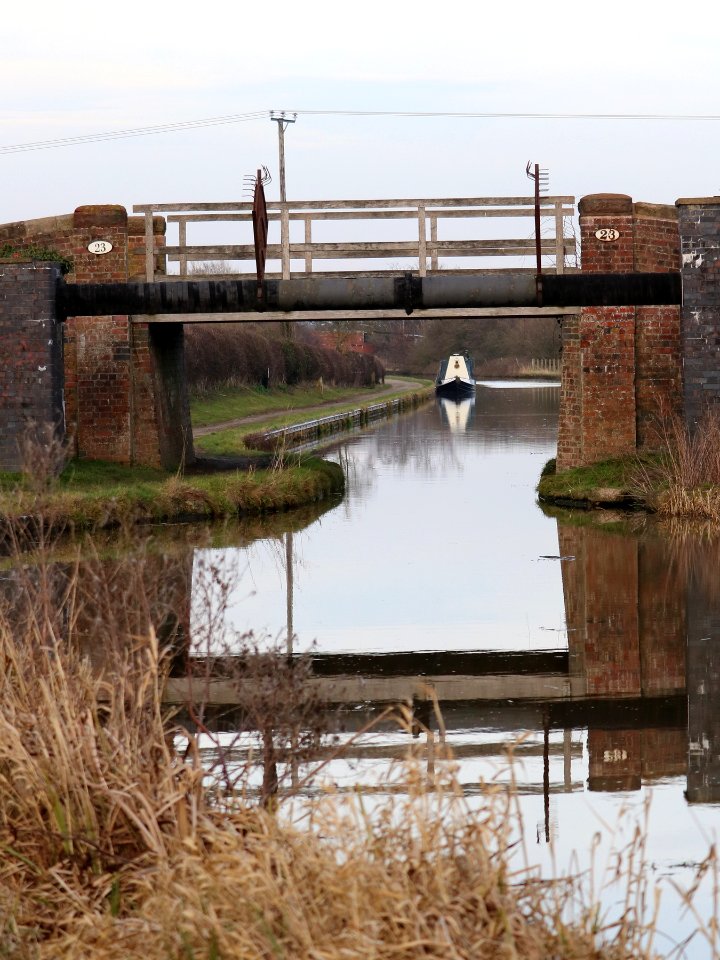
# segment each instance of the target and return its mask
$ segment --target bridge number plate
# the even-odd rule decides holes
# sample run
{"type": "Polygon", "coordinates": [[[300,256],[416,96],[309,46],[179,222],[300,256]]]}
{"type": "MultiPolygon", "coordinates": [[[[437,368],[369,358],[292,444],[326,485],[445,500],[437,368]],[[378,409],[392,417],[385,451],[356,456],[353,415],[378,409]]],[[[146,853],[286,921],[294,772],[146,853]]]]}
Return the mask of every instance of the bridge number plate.
{"type": "Polygon", "coordinates": [[[98,255],[107,254],[113,249],[113,245],[109,241],[101,240],[94,240],[88,244],[87,248],[90,253],[98,255]]]}
{"type": "Polygon", "coordinates": [[[620,236],[620,232],[615,228],[603,228],[595,231],[595,236],[599,241],[608,242],[616,241],[620,236]]]}

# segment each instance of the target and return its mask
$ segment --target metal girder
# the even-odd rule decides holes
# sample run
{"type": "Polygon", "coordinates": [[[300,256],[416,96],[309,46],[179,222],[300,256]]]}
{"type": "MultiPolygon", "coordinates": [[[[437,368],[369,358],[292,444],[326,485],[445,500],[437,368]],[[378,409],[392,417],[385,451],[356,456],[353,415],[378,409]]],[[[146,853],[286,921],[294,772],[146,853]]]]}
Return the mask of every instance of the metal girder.
{"type": "Polygon", "coordinates": [[[256,281],[252,279],[227,280],[167,281],[160,283],[73,284],[60,281],[58,292],[58,311],[61,316],[124,315],[184,315],[216,313],[239,313],[309,311],[324,313],[363,310],[401,310],[408,315],[417,310],[528,307],[564,307],[676,305],[682,301],[680,273],[581,274],[543,275],[539,303],[535,275],[508,272],[422,277],[413,273],[380,277],[286,279],[265,281],[263,307],[259,308],[256,281]]]}

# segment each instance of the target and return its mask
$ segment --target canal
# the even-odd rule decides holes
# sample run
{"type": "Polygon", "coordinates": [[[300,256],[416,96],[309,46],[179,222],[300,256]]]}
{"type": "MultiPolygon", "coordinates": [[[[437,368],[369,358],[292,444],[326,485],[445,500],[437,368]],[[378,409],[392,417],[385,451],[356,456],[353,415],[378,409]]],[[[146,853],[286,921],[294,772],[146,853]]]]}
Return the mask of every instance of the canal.
{"type": "MultiPolygon", "coordinates": [[[[452,756],[464,793],[481,803],[488,786],[515,783],[527,857],[546,874],[594,867],[597,878],[614,869],[618,852],[639,836],[650,890],[663,889],[658,926],[671,938],[657,948],[664,950],[696,930],[701,920],[681,907],[672,885],[688,888],[696,881],[715,834],[720,787],[720,612],[717,540],[686,529],[662,530],[647,517],[543,511],[533,492],[541,470],[555,451],[559,390],[553,383],[479,383],[475,402],[438,402],[345,439],[328,454],[343,463],[349,481],[345,499],[299,530],[258,537],[244,546],[196,550],[193,563],[195,632],[221,582],[222,617],[234,636],[251,631],[257,642],[311,652],[327,698],[341,705],[341,734],[351,745],[344,755],[326,764],[312,789],[398,791],[395,764],[410,748],[434,772],[452,756]],[[358,741],[353,737],[392,700],[410,703],[417,726],[412,732],[385,720],[358,741]]],[[[694,902],[702,920],[712,913],[711,883],[703,882],[694,902]]],[[[707,956],[701,936],[688,945],[686,956],[707,956]]],[[[617,888],[603,894],[607,907],[617,910],[617,888]]]]}

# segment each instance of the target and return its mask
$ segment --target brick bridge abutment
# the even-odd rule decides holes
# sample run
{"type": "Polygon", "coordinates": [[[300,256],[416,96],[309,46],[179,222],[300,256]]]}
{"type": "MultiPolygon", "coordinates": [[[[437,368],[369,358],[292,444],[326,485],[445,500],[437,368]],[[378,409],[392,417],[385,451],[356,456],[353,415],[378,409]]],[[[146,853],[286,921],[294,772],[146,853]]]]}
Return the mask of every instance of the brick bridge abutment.
{"type": "MultiPolygon", "coordinates": [[[[55,292],[60,275],[59,265],[32,259],[43,247],[73,261],[73,270],[65,279],[70,283],[123,283],[145,277],[145,222],[143,217],[129,217],[123,206],[80,206],[73,214],[0,226],[0,245],[13,249],[13,259],[0,261],[0,350],[7,359],[0,369],[0,404],[4,410],[3,430],[0,435],[0,470],[22,470],[21,442],[30,425],[54,424],[67,438],[76,457],[173,469],[194,459],[184,368],[183,325],[132,321],[128,315],[69,317],[61,324],[56,312],[55,292]],[[93,241],[104,241],[112,249],[98,255],[87,248],[93,241]]],[[[163,218],[155,218],[156,245],[163,239],[165,226],[163,218]]]]}
{"type": "Polygon", "coordinates": [[[668,415],[679,414],[692,429],[708,408],[720,403],[720,368],[717,355],[720,333],[720,197],[678,200],[674,206],[633,202],[628,195],[601,194],[584,197],[579,203],[582,273],[682,272],[683,306],[645,306],[583,307],[578,315],[563,318],[563,358],[557,469],[563,470],[658,447],[658,424],[668,415]]]}

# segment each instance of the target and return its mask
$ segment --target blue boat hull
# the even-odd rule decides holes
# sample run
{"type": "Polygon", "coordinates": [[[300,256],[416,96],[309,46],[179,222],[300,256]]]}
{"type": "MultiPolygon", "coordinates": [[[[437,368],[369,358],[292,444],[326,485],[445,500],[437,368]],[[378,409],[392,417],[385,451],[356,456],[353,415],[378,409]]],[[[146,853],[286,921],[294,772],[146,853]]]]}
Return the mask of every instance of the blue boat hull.
{"type": "Polygon", "coordinates": [[[436,396],[458,400],[472,397],[475,393],[475,382],[458,378],[435,384],[436,396]]]}

